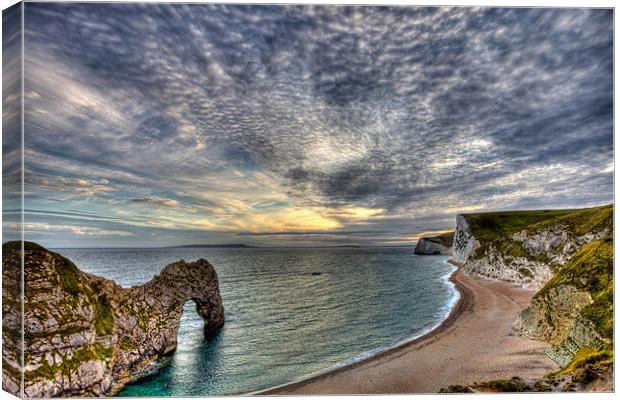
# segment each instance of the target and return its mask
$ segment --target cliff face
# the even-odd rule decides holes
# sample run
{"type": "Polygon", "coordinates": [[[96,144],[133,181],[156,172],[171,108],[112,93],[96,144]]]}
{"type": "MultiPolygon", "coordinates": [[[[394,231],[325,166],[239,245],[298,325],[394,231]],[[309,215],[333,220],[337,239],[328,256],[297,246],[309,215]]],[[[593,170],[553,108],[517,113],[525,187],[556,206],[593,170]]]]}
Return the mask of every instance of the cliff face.
{"type": "Polygon", "coordinates": [[[441,389],[445,392],[586,391],[613,391],[613,205],[601,207],[577,210],[553,210],[506,212],[464,215],[457,217],[457,230],[455,236],[455,258],[464,263],[463,270],[470,275],[512,282],[527,288],[539,289],[533,298],[529,307],[522,311],[513,326],[516,333],[534,339],[545,341],[553,345],[546,354],[559,365],[560,369],[540,379],[526,380],[515,377],[463,386],[454,385],[441,389]]]}
{"type": "Polygon", "coordinates": [[[445,246],[439,243],[434,242],[425,238],[419,239],[414,251],[414,254],[423,255],[451,255],[452,253],[451,248],[445,246]]]}
{"type": "MultiPolygon", "coordinates": [[[[197,304],[197,312],[204,318],[206,332],[215,330],[224,323],[224,312],[219,292],[216,272],[207,261],[201,260],[191,263],[180,261],[166,266],[160,274],[141,286],[124,289],[109,280],[82,272],[70,260],[27,241],[24,253],[25,288],[24,307],[24,393],[26,397],[77,396],[99,396],[112,394],[133,378],[134,372],[152,367],[152,361],[176,348],[176,337],[185,301],[192,300],[197,304]]],[[[17,351],[4,351],[3,356],[3,389],[19,395],[20,370],[17,351]]],[[[18,329],[19,308],[9,307],[19,295],[3,284],[3,306],[3,330],[10,333],[18,329]]],[[[3,280],[11,281],[10,274],[19,269],[20,242],[10,242],[3,245],[3,280]]],[[[3,340],[8,349],[19,348],[19,336],[3,334],[3,340]]]]}
{"type": "MultiPolygon", "coordinates": [[[[464,271],[473,276],[491,279],[513,282],[530,289],[541,289],[557,270],[584,245],[604,237],[612,230],[612,219],[613,209],[608,207],[578,210],[548,218],[523,227],[517,224],[518,230],[503,229],[501,218],[496,222],[492,219],[483,222],[489,227],[496,223],[499,233],[495,236],[491,235],[488,228],[484,235],[485,239],[473,246],[474,250],[465,253],[457,261],[465,260],[464,271]]],[[[476,240],[477,230],[469,228],[472,236],[467,243],[471,243],[476,240]]],[[[513,213],[512,218],[520,214],[513,213]]],[[[457,243],[455,238],[455,256],[457,243]]],[[[486,220],[480,218],[477,222],[486,220]]]]}
{"type": "MultiPolygon", "coordinates": [[[[567,367],[580,352],[595,353],[603,353],[611,350],[613,337],[613,238],[611,233],[603,239],[592,242],[580,249],[534,297],[530,306],[521,313],[514,325],[517,332],[528,337],[549,342],[554,346],[547,354],[562,367],[567,367]]],[[[600,361],[604,358],[599,355],[600,361]]]]}
{"type": "Polygon", "coordinates": [[[577,210],[537,211],[470,215],[460,216],[455,237],[455,256],[461,262],[466,261],[462,270],[473,276],[512,282],[537,291],[529,307],[522,312],[513,325],[518,334],[534,339],[546,341],[554,346],[546,354],[562,368],[550,376],[530,384],[532,390],[612,390],[613,383],[613,206],[577,210]],[[478,246],[471,246],[474,237],[478,246]]]}
{"type": "Polygon", "coordinates": [[[479,240],[475,237],[465,216],[460,214],[456,218],[456,227],[454,235],[453,248],[453,258],[457,263],[464,264],[468,260],[470,255],[480,246],[479,240]]]}

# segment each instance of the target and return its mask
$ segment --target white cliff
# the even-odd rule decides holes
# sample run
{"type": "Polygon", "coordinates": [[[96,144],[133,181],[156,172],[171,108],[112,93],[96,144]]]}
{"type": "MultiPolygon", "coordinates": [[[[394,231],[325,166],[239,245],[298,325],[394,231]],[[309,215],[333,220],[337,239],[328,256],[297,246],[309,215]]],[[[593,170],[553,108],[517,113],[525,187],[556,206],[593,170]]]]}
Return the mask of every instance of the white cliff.
{"type": "Polygon", "coordinates": [[[461,264],[466,263],[470,256],[476,249],[480,247],[480,244],[472,232],[465,216],[459,213],[456,218],[456,227],[454,235],[452,253],[453,251],[453,260],[461,264]]]}
{"type": "Polygon", "coordinates": [[[417,243],[414,253],[418,255],[452,255],[452,248],[443,244],[433,240],[433,238],[421,238],[417,243]]]}
{"type": "Polygon", "coordinates": [[[476,257],[469,257],[464,266],[464,271],[473,276],[496,280],[514,282],[525,288],[537,290],[543,287],[560,267],[580,248],[586,243],[603,238],[609,232],[608,228],[578,236],[567,223],[560,223],[544,226],[537,230],[527,229],[522,230],[510,236],[484,246],[476,257]]]}

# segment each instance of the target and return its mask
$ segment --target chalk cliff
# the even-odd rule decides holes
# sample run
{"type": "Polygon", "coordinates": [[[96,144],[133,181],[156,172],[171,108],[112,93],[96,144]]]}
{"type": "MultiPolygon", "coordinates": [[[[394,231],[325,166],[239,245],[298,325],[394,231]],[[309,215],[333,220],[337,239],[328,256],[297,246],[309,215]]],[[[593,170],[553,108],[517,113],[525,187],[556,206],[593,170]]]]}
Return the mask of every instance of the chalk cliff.
{"type": "MultiPolygon", "coordinates": [[[[582,358],[597,353],[608,353],[612,350],[613,330],[613,237],[610,232],[604,239],[594,241],[584,246],[560,268],[554,276],[534,297],[529,307],[521,313],[514,326],[517,332],[528,337],[549,342],[554,346],[547,354],[562,367],[567,367],[578,355],[582,358]]],[[[598,358],[603,359],[603,354],[599,354],[598,358]]]]}
{"type": "Polygon", "coordinates": [[[466,387],[454,387],[445,390],[500,390],[514,391],[517,386],[527,390],[613,390],[613,205],[577,210],[547,210],[458,215],[454,242],[454,259],[462,264],[464,273],[481,278],[512,282],[526,288],[538,290],[529,307],[522,312],[513,325],[518,334],[550,343],[553,347],[546,354],[562,368],[549,376],[534,382],[524,382],[517,379],[484,383],[466,387]]]}
{"type": "Polygon", "coordinates": [[[448,232],[441,235],[430,237],[423,237],[419,239],[414,250],[414,254],[423,255],[452,255],[452,243],[454,232],[448,232]]]}
{"type": "Polygon", "coordinates": [[[215,269],[204,259],[189,263],[182,260],[166,266],[159,275],[143,285],[123,289],[112,281],[80,271],[71,261],[34,243],[26,242],[24,248],[25,293],[24,298],[24,366],[20,366],[20,336],[14,332],[19,332],[19,285],[14,282],[20,268],[21,242],[10,242],[3,245],[3,389],[19,396],[21,370],[24,375],[23,395],[29,397],[102,396],[113,394],[134,377],[136,372],[154,368],[153,361],[175,349],[180,319],[185,301],[192,300],[197,304],[197,312],[203,318],[205,332],[210,333],[224,324],[224,313],[215,269]]]}
{"type": "Polygon", "coordinates": [[[587,243],[604,238],[612,229],[612,220],[613,208],[609,207],[578,210],[532,211],[463,215],[457,216],[457,229],[455,234],[454,257],[457,262],[464,263],[464,271],[473,276],[491,279],[513,282],[530,289],[541,289],[563,264],[587,243]]]}
{"type": "Polygon", "coordinates": [[[478,239],[474,236],[467,219],[464,215],[459,214],[456,218],[456,226],[453,243],[453,260],[461,264],[466,263],[469,257],[480,245],[478,239]]]}

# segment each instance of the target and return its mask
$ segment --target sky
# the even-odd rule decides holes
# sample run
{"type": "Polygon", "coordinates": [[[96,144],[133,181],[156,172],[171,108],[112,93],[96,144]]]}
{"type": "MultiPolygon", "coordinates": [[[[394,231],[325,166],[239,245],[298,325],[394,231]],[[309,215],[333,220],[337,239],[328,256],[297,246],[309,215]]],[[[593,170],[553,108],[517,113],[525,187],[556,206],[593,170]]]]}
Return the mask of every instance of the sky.
{"type": "MultiPolygon", "coordinates": [[[[555,9],[196,5],[170,4],[59,4],[27,3],[25,18],[25,237],[49,247],[125,247],[239,243],[260,246],[410,245],[422,236],[454,229],[456,214],[484,211],[595,206],[613,202],[613,12],[605,9],[555,9]]],[[[4,185],[19,183],[19,168],[10,154],[16,147],[5,143],[4,185]]],[[[5,186],[4,231],[15,228],[18,203],[5,186]]],[[[3,92],[7,116],[16,97],[3,92]]]]}

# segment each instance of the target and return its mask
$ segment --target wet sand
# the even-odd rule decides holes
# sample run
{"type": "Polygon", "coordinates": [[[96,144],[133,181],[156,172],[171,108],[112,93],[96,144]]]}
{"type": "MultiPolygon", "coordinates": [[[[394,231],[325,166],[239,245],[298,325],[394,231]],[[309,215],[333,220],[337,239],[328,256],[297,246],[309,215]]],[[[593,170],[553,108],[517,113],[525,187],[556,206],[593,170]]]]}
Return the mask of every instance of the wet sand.
{"type": "Polygon", "coordinates": [[[303,380],[287,384],[258,393],[262,395],[356,394],[437,393],[440,388],[453,384],[466,384],[516,376],[527,378],[538,378],[559,367],[542,352],[550,345],[543,342],[526,339],[514,334],[511,327],[519,312],[526,308],[535,291],[523,289],[513,284],[475,279],[463,273],[459,269],[451,278],[460,292],[460,299],[450,315],[437,329],[418,339],[356,363],[303,380]]]}

